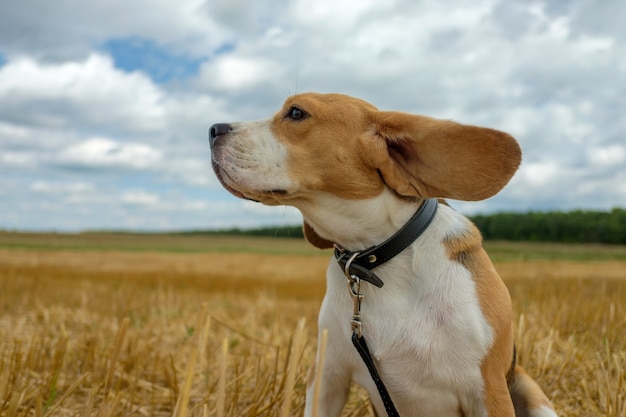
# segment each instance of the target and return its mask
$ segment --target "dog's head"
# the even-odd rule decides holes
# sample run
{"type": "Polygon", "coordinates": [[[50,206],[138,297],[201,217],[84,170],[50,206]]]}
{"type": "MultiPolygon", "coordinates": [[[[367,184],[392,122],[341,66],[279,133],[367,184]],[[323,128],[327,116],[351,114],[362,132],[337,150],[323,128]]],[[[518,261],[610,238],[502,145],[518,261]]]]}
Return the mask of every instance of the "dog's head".
{"type": "MultiPolygon", "coordinates": [[[[484,199],[494,195],[506,185],[520,164],[521,152],[517,142],[508,134],[495,130],[398,112],[380,111],[365,101],[338,94],[305,93],[288,98],[281,109],[270,120],[213,125],[210,130],[213,169],[223,186],[236,196],[272,205],[291,205],[299,208],[329,194],[345,200],[367,199],[380,195],[387,186],[400,198],[449,198],[470,201],[484,199]]],[[[328,242],[318,238],[305,221],[305,232],[309,240],[318,246],[327,246],[328,242]]]]}

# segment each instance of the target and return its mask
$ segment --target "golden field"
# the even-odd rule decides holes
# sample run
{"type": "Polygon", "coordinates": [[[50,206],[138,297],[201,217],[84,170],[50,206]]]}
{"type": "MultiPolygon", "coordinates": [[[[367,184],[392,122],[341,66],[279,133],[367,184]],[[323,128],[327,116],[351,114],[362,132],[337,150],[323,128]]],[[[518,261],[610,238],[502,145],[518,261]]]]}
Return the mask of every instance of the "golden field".
{"type": "MultiPolygon", "coordinates": [[[[301,416],[307,371],[314,358],[317,332],[316,316],[325,288],[324,275],[330,253],[317,251],[298,240],[185,235],[80,234],[72,235],[0,233],[0,416],[301,416]]],[[[626,247],[611,246],[487,243],[487,248],[511,293],[514,303],[519,361],[538,380],[562,416],[626,416],[626,247]]],[[[364,392],[354,388],[343,416],[373,416],[364,392]]]]}

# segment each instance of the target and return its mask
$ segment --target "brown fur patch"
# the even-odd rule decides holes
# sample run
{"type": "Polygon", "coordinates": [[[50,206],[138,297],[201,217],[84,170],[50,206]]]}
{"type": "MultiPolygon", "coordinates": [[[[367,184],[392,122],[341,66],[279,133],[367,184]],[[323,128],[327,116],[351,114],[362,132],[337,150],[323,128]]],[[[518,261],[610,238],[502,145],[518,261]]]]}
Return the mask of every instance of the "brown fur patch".
{"type": "Polygon", "coordinates": [[[486,253],[482,247],[482,237],[474,225],[468,219],[468,232],[460,236],[451,236],[444,241],[449,258],[460,263],[471,273],[474,280],[481,309],[493,332],[493,343],[481,366],[481,370],[485,386],[485,402],[490,416],[514,416],[514,411],[510,396],[506,376],[510,372],[513,350],[513,336],[511,320],[511,303],[508,290],[500,278],[486,253]]]}
{"type": "MultiPolygon", "coordinates": [[[[344,199],[362,199],[374,197],[382,192],[384,185],[376,167],[370,164],[366,153],[373,151],[362,142],[370,125],[369,118],[375,107],[359,99],[337,94],[325,94],[307,93],[288,98],[282,108],[274,117],[272,123],[272,132],[287,147],[289,176],[293,178],[306,198],[306,192],[326,191],[344,199]],[[293,120],[286,116],[293,106],[306,113],[307,117],[300,120],[293,120]]],[[[382,146],[379,151],[384,151],[384,141],[379,141],[382,146]]]]}
{"type": "Polygon", "coordinates": [[[320,249],[327,249],[333,247],[333,242],[323,238],[319,235],[307,221],[303,221],[303,232],[306,239],[309,243],[316,247],[320,249]]]}
{"type": "MultiPolygon", "coordinates": [[[[398,112],[376,112],[373,116],[375,132],[387,142],[388,152],[387,157],[376,161],[387,184],[401,194],[422,197],[446,197],[468,201],[485,199],[495,194],[507,183],[519,166],[521,159],[521,151],[516,141],[506,133],[487,128],[465,125],[454,122],[398,112]]],[[[372,153],[372,157],[380,157],[382,153],[372,153]]]]}

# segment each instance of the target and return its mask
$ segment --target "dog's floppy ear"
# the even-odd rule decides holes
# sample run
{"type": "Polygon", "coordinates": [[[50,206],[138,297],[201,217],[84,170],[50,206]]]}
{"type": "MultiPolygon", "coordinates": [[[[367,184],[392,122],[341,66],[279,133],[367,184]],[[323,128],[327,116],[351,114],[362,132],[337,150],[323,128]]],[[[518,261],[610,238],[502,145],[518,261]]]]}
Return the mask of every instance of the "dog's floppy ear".
{"type": "Polygon", "coordinates": [[[505,186],[518,168],[521,160],[521,150],[514,138],[507,134],[493,129],[464,125],[454,122],[398,112],[373,112],[371,117],[374,138],[367,137],[371,148],[369,155],[387,185],[401,195],[423,198],[441,197],[469,201],[481,200],[493,196],[505,186]]]}
{"type": "Polygon", "coordinates": [[[320,249],[327,249],[333,247],[333,242],[325,239],[318,235],[312,227],[305,221],[303,223],[303,230],[306,240],[314,246],[320,249]]]}

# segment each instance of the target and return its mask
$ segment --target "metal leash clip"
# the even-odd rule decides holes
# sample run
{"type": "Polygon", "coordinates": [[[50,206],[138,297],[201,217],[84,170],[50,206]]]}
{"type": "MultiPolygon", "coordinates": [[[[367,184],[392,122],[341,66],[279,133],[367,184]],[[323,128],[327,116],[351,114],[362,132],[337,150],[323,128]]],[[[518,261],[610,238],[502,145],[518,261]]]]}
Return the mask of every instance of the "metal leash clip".
{"type": "Polygon", "coordinates": [[[348,260],[344,268],[344,273],[348,281],[348,286],[353,302],[353,312],[351,320],[351,327],[353,334],[356,334],[359,338],[362,337],[362,333],[361,316],[360,312],[361,308],[361,303],[364,297],[360,290],[361,288],[361,280],[358,276],[350,274],[350,268],[352,261],[360,254],[356,251],[348,260]]]}

